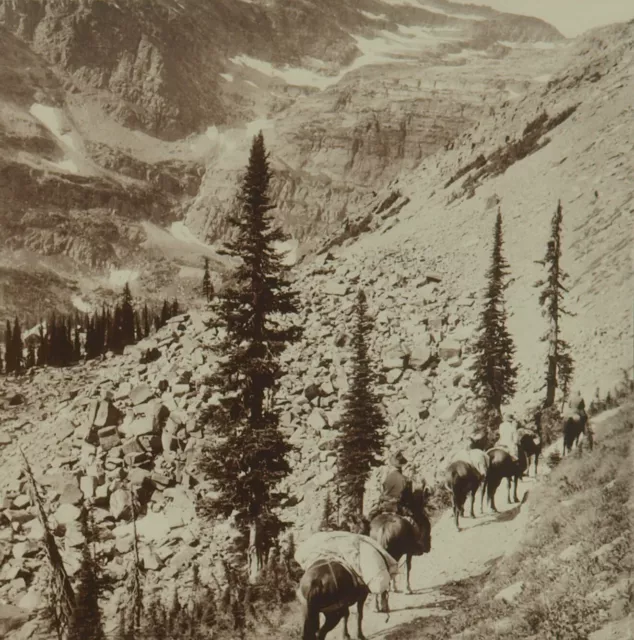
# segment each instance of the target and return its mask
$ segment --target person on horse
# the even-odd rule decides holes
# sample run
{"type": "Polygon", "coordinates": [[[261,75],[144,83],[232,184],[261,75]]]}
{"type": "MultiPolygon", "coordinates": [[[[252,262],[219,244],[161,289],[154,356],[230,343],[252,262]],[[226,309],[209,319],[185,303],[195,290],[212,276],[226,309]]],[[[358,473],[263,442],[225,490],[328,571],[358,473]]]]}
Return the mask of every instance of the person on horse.
{"type": "Polygon", "coordinates": [[[396,513],[414,519],[414,515],[412,511],[412,481],[403,474],[403,466],[407,464],[407,460],[399,450],[388,458],[388,462],[389,468],[382,483],[382,492],[379,498],[378,503],[372,511],[370,518],[379,513],[384,512],[396,513]]]}
{"type": "Polygon", "coordinates": [[[568,403],[568,408],[570,413],[574,416],[575,414],[579,416],[580,419],[587,421],[587,415],[585,409],[585,403],[580,391],[576,391],[576,393],[571,396],[568,403]]]}
{"type": "Polygon", "coordinates": [[[509,412],[499,426],[499,436],[495,446],[506,449],[514,460],[518,459],[519,430],[521,425],[513,412],[509,412]]]}

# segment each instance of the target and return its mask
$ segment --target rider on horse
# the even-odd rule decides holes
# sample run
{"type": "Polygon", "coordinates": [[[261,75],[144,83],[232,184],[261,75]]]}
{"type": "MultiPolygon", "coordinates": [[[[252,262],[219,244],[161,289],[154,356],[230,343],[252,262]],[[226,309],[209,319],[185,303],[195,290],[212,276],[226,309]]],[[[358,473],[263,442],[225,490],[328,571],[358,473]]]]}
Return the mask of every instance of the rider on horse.
{"type": "Polygon", "coordinates": [[[370,520],[375,514],[389,512],[415,519],[412,510],[412,481],[402,473],[402,468],[408,461],[400,451],[392,455],[388,459],[389,469],[384,479],[382,486],[382,492],[377,504],[370,515],[370,520]]]}
{"type": "Polygon", "coordinates": [[[519,432],[521,425],[513,413],[509,412],[506,417],[501,423],[499,429],[499,435],[498,440],[495,445],[495,448],[503,448],[508,451],[508,452],[514,460],[518,460],[518,449],[520,433],[519,432]]]}

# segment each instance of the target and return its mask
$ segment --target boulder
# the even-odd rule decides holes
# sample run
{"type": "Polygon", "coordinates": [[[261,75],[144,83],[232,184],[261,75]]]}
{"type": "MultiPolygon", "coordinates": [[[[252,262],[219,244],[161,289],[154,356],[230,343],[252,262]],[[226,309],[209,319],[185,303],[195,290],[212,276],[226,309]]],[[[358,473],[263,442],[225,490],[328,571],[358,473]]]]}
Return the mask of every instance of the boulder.
{"type": "Polygon", "coordinates": [[[61,525],[66,525],[75,522],[79,520],[81,515],[81,510],[75,506],[71,504],[61,504],[55,512],[54,515],[55,520],[61,525]]]}
{"type": "Polygon", "coordinates": [[[133,388],[130,394],[130,399],[133,405],[139,405],[144,403],[150,400],[155,394],[148,384],[142,384],[133,388]]]}
{"type": "Polygon", "coordinates": [[[509,604],[513,604],[521,594],[524,588],[524,583],[520,581],[521,582],[516,582],[497,593],[494,597],[495,600],[501,600],[509,604]]]}
{"type": "Polygon", "coordinates": [[[325,284],[322,290],[324,294],[329,295],[339,296],[343,296],[347,295],[350,291],[350,286],[346,284],[342,283],[337,283],[330,281],[325,284]]]}
{"type": "Polygon", "coordinates": [[[95,417],[92,424],[97,427],[104,427],[117,425],[121,417],[121,413],[110,400],[104,400],[99,403],[95,417]]]}
{"type": "Polygon", "coordinates": [[[60,504],[73,505],[78,505],[82,503],[83,499],[83,494],[78,485],[74,483],[65,486],[63,490],[59,499],[60,504]]]}
{"type": "Polygon", "coordinates": [[[329,426],[327,417],[326,413],[322,409],[314,408],[308,419],[308,425],[316,431],[320,431],[325,428],[329,426]]]}
{"type": "Polygon", "coordinates": [[[382,366],[384,370],[389,370],[398,368],[402,369],[406,367],[408,364],[410,353],[409,349],[402,344],[391,346],[384,350],[382,356],[382,366]]]}
{"type": "Polygon", "coordinates": [[[116,521],[117,520],[128,517],[131,512],[131,507],[130,496],[128,492],[122,489],[118,489],[112,493],[110,497],[110,512],[116,521]]]}
{"type": "Polygon", "coordinates": [[[412,349],[409,360],[409,366],[415,369],[422,370],[429,364],[432,358],[432,351],[430,346],[418,344],[412,349]]]}
{"type": "Polygon", "coordinates": [[[440,343],[438,351],[439,357],[445,360],[449,360],[461,355],[461,347],[460,343],[456,339],[448,338],[440,343]]]}

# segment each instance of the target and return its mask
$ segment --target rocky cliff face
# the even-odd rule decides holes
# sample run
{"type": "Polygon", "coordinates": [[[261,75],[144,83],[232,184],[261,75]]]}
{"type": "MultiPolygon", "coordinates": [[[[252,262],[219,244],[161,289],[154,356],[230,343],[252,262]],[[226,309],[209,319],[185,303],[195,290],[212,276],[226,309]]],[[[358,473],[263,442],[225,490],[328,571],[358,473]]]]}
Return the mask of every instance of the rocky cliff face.
{"type": "MultiPolygon", "coordinates": [[[[562,36],[547,23],[476,7],[460,8],[446,2],[400,4],[373,0],[294,3],[166,0],[130,4],[105,1],[1,0],[0,13],[3,82],[0,91],[0,163],[6,207],[1,240],[7,262],[17,249],[66,259],[63,276],[95,279],[103,270],[151,264],[165,249],[140,221],[166,228],[184,218],[195,236],[212,241],[223,237],[239,173],[245,165],[251,135],[263,127],[279,179],[275,191],[280,219],[306,252],[320,243],[316,240],[346,219],[362,212],[371,193],[443,146],[484,115],[509,82],[521,79],[516,60],[539,57],[534,42],[558,43],[562,36]],[[55,233],[41,220],[54,213],[55,233]],[[472,68],[466,53],[480,61],[472,68]],[[521,44],[531,50],[510,49],[521,44]]],[[[200,263],[201,246],[190,243],[200,263]]]]}

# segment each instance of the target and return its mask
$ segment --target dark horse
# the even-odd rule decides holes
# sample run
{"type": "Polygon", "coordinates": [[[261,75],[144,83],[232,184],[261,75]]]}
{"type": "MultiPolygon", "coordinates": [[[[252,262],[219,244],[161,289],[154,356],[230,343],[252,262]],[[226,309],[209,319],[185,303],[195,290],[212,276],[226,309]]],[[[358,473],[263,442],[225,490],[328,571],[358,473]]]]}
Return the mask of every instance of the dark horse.
{"type": "Polygon", "coordinates": [[[518,480],[524,475],[528,465],[527,450],[541,444],[541,438],[535,433],[522,429],[517,448],[517,459],[514,459],[506,449],[501,447],[494,447],[487,452],[490,459],[490,464],[487,482],[487,494],[490,506],[493,511],[497,511],[494,500],[496,491],[503,478],[507,478],[507,502],[511,505],[511,483],[513,479],[513,502],[518,504],[517,489],[518,480]]]}
{"type": "Polygon", "coordinates": [[[301,578],[298,590],[298,594],[304,610],[304,617],[303,640],[323,640],[330,631],[344,618],[344,639],[350,639],[347,626],[349,615],[349,607],[356,603],[358,612],[358,639],[364,640],[362,629],[363,608],[369,592],[367,586],[349,569],[340,562],[328,560],[319,560],[310,566],[301,578]],[[325,615],[325,624],[320,628],[320,612],[325,615]]]}
{"type": "Polygon", "coordinates": [[[566,418],[563,425],[563,456],[566,456],[566,451],[571,452],[574,443],[578,449],[579,445],[579,440],[582,433],[586,433],[587,416],[584,411],[582,414],[577,413],[566,418]]]}
{"type": "Polygon", "coordinates": [[[526,438],[525,443],[525,451],[527,458],[527,467],[526,472],[527,476],[530,476],[530,470],[531,462],[534,461],[534,477],[537,477],[538,462],[542,449],[542,440],[540,431],[536,431],[539,438],[537,442],[532,438],[526,438]]]}
{"type": "Polygon", "coordinates": [[[475,518],[474,507],[475,495],[482,482],[486,481],[480,472],[471,464],[460,460],[451,463],[447,469],[445,479],[446,486],[452,492],[452,505],[456,528],[460,531],[459,522],[459,516],[464,514],[464,506],[466,501],[467,495],[471,494],[471,503],[470,514],[472,518],[475,518]]]}
{"type": "MultiPolygon", "coordinates": [[[[412,557],[428,553],[431,548],[431,525],[425,511],[425,503],[426,497],[424,489],[418,489],[412,493],[412,510],[416,526],[404,517],[395,513],[380,513],[373,518],[370,523],[370,536],[379,544],[398,562],[404,554],[406,557],[406,587],[408,593],[412,593],[410,582],[411,563],[412,557]]],[[[381,594],[381,604],[379,608],[377,599],[377,609],[383,612],[388,611],[388,604],[387,591],[381,594]]],[[[396,592],[396,585],[394,580],[393,587],[396,592]]]]}

